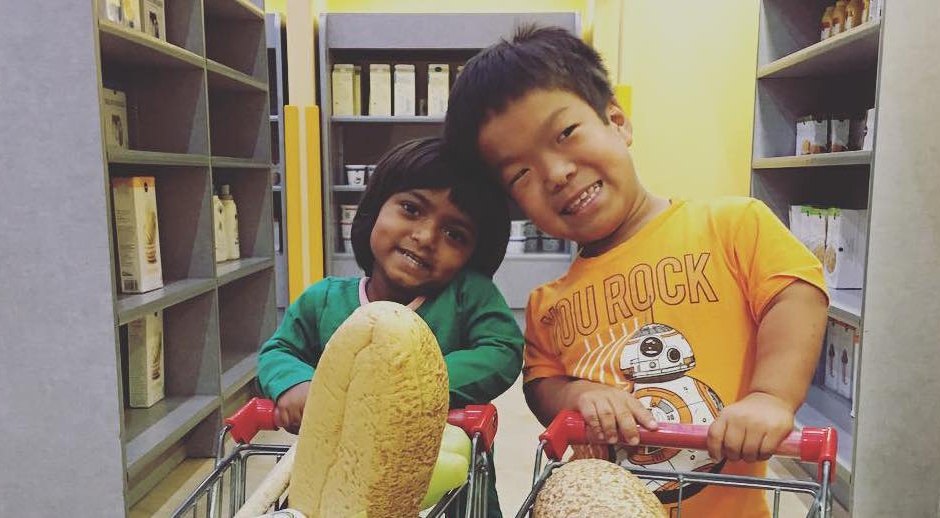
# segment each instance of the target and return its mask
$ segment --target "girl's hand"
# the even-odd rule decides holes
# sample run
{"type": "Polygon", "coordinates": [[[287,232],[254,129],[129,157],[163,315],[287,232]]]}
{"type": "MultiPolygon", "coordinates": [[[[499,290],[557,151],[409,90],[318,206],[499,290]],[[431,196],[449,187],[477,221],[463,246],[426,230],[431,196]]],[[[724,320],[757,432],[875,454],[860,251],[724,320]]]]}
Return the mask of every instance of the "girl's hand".
{"type": "Polygon", "coordinates": [[[637,423],[650,430],[656,430],[657,424],[651,413],[628,390],[583,380],[572,381],[574,408],[581,413],[588,427],[589,441],[613,444],[622,442],[634,446],[639,443],[639,435],[637,429],[637,423]]]}
{"type": "Polygon", "coordinates": [[[297,434],[301,424],[304,408],[308,393],[310,381],[295,385],[281,394],[276,403],[275,418],[275,423],[277,427],[282,428],[291,433],[297,434]]]}
{"type": "Polygon", "coordinates": [[[742,460],[749,462],[769,459],[781,443],[793,429],[793,412],[788,404],[779,397],[764,392],[753,392],[740,401],[724,408],[715,422],[711,424],[708,434],[708,449],[710,456],[714,459],[726,458],[732,461],[742,460]]]}

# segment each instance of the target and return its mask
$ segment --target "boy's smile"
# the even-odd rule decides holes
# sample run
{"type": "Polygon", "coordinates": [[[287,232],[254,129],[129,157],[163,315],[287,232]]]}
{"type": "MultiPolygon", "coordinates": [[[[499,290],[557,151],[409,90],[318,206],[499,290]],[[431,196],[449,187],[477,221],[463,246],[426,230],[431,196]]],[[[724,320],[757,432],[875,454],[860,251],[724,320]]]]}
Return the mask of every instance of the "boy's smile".
{"type": "Polygon", "coordinates": [[[405,303],[418,295],[425,294],[447,284],[466,264],[475,249],[477,231],[472,221],[449,199],[450,189],[415,189],[394,194],[382,206],[371,234],[370,245],[375,259],[371,281],[367,288],[370,300],[387,299],[405,303]]]}
{"type": "Polygon", "coordinates": [[[621,109],[612,101],[605,109],[606,120],[602,120],[590,105],[574,94],[560,90],[534,90],[509,104],[501,113],[491,115],[481,126],[478,143],[483,159],[497,171],[502,183],[512,197],[539,228],[551,235],[576,241],[587,249],[599,253],[625,240],[635,230],[633,223],[644,219],[648,196],[637,180],[628,148],[632,141],[632,129],[621,109]]]}

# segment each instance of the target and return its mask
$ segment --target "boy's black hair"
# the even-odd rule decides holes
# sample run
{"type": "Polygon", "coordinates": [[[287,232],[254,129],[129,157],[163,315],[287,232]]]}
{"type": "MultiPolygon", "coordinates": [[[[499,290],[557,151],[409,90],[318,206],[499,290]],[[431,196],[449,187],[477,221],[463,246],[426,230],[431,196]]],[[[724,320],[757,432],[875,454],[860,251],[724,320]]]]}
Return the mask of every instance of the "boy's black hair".
{"type": "Polygon", "coordinates": [[[478,151],[479,129],[488,118],[503,111],[511,101],[517,100],[533,90],[562,90],[578,96],[594,109],[600,118],[606,122],[606,108],[614,95],[602,59],[594,49],[566,30],[558,27],[542,27],[528,25],[519,28],[510,42],[504,39],[479,53],[469,60],[456,80],[449,97],[445,128],[445,139],[452,153],[464,162],[476,162],[478,167],[483,164],[478,151]]]}
{"type": "Polygon", "coordinates": [[[389,150],[379,161],[358,207],[351,229],[351,239],[356,262],[370,276],[375,259],[371,250],[370,237],[378,215],[382,207],[394,194],[414,189],[450,189],[449,199],[473,221],[477,229],[477,244],[466,266],[491,278],[504,259],[510,228],[508,202],[498,185],[483,175],[472,175],[459,171],[457,166],[444,152],[443,140],[437,137],[410,140],[389,150]]]}

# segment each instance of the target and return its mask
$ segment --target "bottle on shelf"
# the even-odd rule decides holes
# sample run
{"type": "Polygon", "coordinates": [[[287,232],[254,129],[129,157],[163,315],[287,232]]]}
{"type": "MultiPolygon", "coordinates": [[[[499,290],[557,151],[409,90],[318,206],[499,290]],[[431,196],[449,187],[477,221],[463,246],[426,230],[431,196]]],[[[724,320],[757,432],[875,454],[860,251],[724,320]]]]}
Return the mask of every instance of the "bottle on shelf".
{"type": "Polygon", "coordinates": [[[231,260],[240,258],[240,249],[237,214],[237,208],[233,197],[231,194],[229,185],[223,184],[220,190],[220,198],[223,208],[224,234],[226,239],[227,259],[231,260]]]}
{"type": "Polygon", "coordinates": [[[214,194],[212,198],[213,206],[213,215],[214,237],[215,255],[217,263],[227,261],[229,249],[227,242],[225,231],[224,206],[218,194],[214,194]]]}

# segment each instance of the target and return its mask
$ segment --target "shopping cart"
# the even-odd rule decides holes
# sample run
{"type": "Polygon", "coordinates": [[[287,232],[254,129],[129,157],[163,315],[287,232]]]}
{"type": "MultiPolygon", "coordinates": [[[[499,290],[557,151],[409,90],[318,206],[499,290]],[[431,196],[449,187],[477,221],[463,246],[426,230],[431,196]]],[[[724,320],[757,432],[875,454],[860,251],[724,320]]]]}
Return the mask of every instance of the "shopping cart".
{"type": "MultiPolygon", "coordinates": [[[[211,518],[231,517],[245,504],[247,464],[251,457],[273,457],[279,462],[289,451],[290,447],[285,445],[251,444],[255,436],[260,430],[276,430],[274,419],[275,403],[270,400],[254,398],[225,421],[225,425],[219,432],[216,458],[214,468],[171,516],[175,517],[204,516],[211,518]],[[225,456],[225,442],[228,435],[236,442],[230,452],[225,456]]],[[[492,467],[491,454],[498,423],[496,408],[492,404],[482,405],[470,405],[465,408],[450,410],[447,422],[464,430],[471,439],[471,463],[467,478],[463,485],[446,493],[432,509],[422,516],[429,518],[438,518],[464,491],[467,496],[466,518],[484,518],[487,504],[487,487],[492,467]]],[[[273,510],[279,510],[285,503],[276,501],[264,504],[273,510]]]]}
{"type": "MultiPolygon", "coordinates": [[[[837,434],[833,428],[807,428],[790,434],[777,449],[775,456],[791,457],[818,464],[817,481],[784,480],[713,473],[665,471],[629,468],[639,479],[677,483],[678,487],[677,516],[681,516],[683,497],[683,487],[687,482],[773,491],[773,517],[779,517],[781,493],[805,494],[811,496],[812,502],[807,514],[808,518],[829,518],[831,514],[831,495],[830,488],[835,472],[833,468],[837,449],[837,434]]],[[[561,412],[539,437],[540,443],[537,448],[532,488],[515,518],[522,518],[530,512],[539,492],[553,471],[566,463],[561,460],[569,445],[589,444],[586,426],[582,416],[574,411],[566,410],[561,412]],[[543,470],[543,454],[551,461],[543,470]]],[[[639,426],[640,444],[649,447],[706,450],[708,425],[659,423],[657,431],[648,431],[639,426]]]]}

